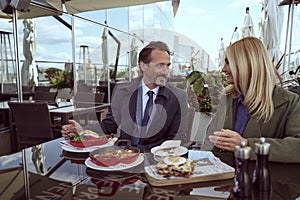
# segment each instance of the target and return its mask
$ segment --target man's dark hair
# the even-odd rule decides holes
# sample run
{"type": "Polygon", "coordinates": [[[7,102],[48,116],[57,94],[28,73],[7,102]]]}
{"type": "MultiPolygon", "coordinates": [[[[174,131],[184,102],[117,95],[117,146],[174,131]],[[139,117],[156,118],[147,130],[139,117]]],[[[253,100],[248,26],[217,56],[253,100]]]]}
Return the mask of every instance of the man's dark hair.
{"type": "Polygon", "coordinates": [[[163,42],[159,41],[153,41],[151,42],[143,48],[139,54],[138,62],[142,61],[143,62],[146,64],[150,63],[152,58],[151,59],[151,54],[152,50],[158,49],[156,50],[161,50],[166,51],[170,56],[170,51],[168,46],[163,42]]]}

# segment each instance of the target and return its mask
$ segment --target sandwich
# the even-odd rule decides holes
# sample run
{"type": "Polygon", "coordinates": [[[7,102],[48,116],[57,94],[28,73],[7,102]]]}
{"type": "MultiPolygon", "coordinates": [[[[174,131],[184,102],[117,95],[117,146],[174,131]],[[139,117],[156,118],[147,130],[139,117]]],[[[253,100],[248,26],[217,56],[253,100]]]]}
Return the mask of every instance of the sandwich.
{"type": "Polygon", "coordinates": [[[158,174],[159,174],[169,177],[167,176],[185,177],[187,178],[194,173],[194,161],[188,158],[186,158],[178,156],[169,156],[171,157],[166,157],[158,162],[157,165],[156,164],[158,174]]]}

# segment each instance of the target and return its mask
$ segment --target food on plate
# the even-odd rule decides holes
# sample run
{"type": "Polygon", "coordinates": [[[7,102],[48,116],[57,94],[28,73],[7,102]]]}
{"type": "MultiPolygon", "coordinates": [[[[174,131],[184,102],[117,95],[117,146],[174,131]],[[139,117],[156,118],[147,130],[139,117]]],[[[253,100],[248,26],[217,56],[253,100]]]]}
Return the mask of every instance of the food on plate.
{"type": "Polygon", "coordinates": [[[85,135],[88,136],[86,135],[97,137],[99,137],[99,134],[91,130],[85,130],[81,133],[79,134],[81,135],[85,135]]]}
{"type": "Polygon", "coordinates": [[[91,159],[93,163],[97,164],[97,165],[105,167],[114,166],[120,163],[127,164],[133,163],[133,162],[137,160],[138,157],[140,152],[138,150],[130,149],[113,149],[115,150],[110,150],[102,152],[97,153],[90,156],[91,159]]]}
{"type": "Polygon", "coordinates": [[[158,173],[162,175],[168,176],[187,177],[188,177],[194,173],[194,161],[188,158],[186,158],[178,156],[168,156],[170,157],[166,157],[158,162],[156,166],[157,170],[158,173]]]}
{"type": "Polygon", "coordinates": [[[158,160],[160,160],[160,157],[171,156],[180,156],[181,151],[183,147],[180,146],[181,142],[180,140],[168,140],[164,142],[159,146],[157,146],[151,149],[151,154],[152,152],[157,159],[158,160]]]}
{"type": "Polygon", "coordinates": [[[84,148],[94,146],[102,145],[107,143],[108,142],[108,138],[105,135],[103,136],[98,135],[97,133],[90,130],[84,130],[83,132],[77,135],[77,134],[70,137],[70,144],[76,147],[84,148]]]}

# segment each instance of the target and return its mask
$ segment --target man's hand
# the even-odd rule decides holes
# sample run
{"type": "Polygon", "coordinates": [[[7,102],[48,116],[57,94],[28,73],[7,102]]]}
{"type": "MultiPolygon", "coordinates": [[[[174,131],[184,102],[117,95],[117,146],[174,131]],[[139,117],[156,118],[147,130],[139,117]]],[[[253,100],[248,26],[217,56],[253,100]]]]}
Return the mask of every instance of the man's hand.
{"type": "Polygon", "coordinates": [[[212,136],[211,134],[209,137],[210,142],[214,144],[217,147],[224,150],[230,151],[234,151],[235,147],[235,146],[240,145],[241,140],[242,141],[245,141],[247,147],[248,143],[248,139],[244,138],[238,133],[234,131],[227,129],[221,129],[221,131],[215,131],[212,136]]]}
{"type": "Polygon", "coordinates": [[[83,130],[82,126],[74,120],[68,120],[69,124],[62,126],[62,130],[61,131],[62,135],[65,139],[69,139],[70,137],[70,136],[78,134],[82,132],[83,130]]]}

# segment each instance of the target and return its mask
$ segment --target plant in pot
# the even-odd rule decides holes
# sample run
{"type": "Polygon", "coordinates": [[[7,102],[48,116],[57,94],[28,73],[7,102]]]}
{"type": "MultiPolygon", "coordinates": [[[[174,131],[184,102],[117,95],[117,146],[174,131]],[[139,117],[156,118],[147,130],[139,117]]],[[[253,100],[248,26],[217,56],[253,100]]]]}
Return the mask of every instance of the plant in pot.
{"type": "Polygon", "coordinates": [[[54,70],[51,70],[52,73],[48,75],[50,82],[51,87],[57,90],[58,91],[57,98],[66,99],[71,99],[72,97],[71,91],[73,90],[74,82],[72,70],[62,70],[58,71],[54,70]]]}
{"type": "Polygon", "coordinates": [[[56,89],[69,88],[73,89],[74,80],[73,79],[73,75],[71,70],[62,70],[64,71],[59,71],[57,75],[50,77],[50,83],[51,87],[56,89]]]}
{"type": "Polygon", "coordinates": [[[186,86],[188,97],[188,103],[191,110],[192,108],[195,112],[192,124],[191,133],[191,140],[196,142],[196,145],[201,145],[204,139],[206,134],[206,130],[216,110],[219,103],[219,98],[222,90],[227,84],[226,79],[226,75],[220,71],[212,71],[205,73],[197,71],[192,71],[186,78],[186,86]]]}
{"type": "Polygon", "coordinates": [[[227,84],[226,80],[226,76],[223,72],[214,70],[216,71],[211,71],[207,73],[200,72],[198,71],[194,71],[187,76],[186,78],[188,98],[188,103],[190,107],[194,107],[195,111],[204,113],[210,115],[216,111],[217,106],[219,102],[219,96],[222,90],[227,84]]]}

